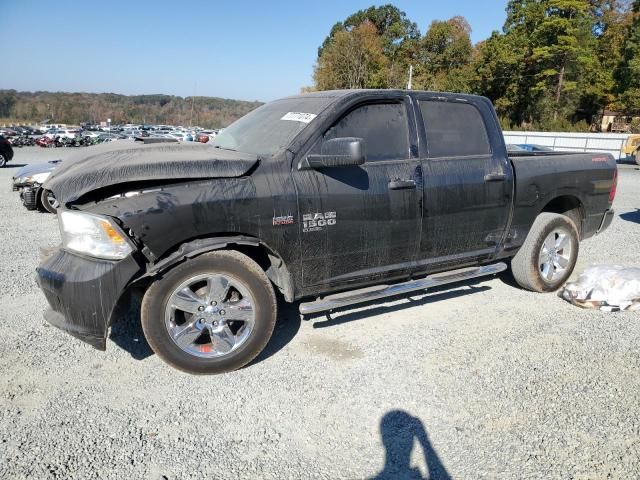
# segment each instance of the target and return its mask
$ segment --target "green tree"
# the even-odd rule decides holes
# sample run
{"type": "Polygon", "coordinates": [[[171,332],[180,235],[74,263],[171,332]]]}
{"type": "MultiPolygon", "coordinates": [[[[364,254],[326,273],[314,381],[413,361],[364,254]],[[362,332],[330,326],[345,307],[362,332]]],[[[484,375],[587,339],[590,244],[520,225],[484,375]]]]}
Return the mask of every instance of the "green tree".
{"type": "Polygon", "coordinates": [[[16,94],[15,90],[5,90],[0,92],[0,117],[8,118],[12,116],[14,107],[16,103],[16,94]]]}
{"type": "Polygon", "coordinates": [[[589,121],[612,101],[615,84],[613,74],[620,55],[624,3],[618,0],[511,0],[507,7],[507,16],[502,33],[495,32],[488,40],[479,44],[473,67],[472,90],[493,99],[500,116],[509,118],[509,123],[521,127],[531,126],[545,129],[566,128],[569,123],[584,119],[589,121]]]}
{"type": "Polygon", "coordinates": [[[344,30],[335,33],[331,43],[324,48],[315,68],[314,73],[315,86],[320,90],[354,88],[386,88],[386,80],[385,75],[388,62],[383,49],[383,42],[373,22],[366,20],[362,24],[348,31],[344,30]]]}
{"type": "Polygon", "coordinates": [[[523,103],[526,98],[521,89],[525,79],[523,76],[528,69],[528,65],[523,61],[526,51],[526,42],[518,42],[519,37],[493,32],[490,38],[478,44],[472,67],[471,92],[490,98],[494,104],[498,114],[501,118],[506,119],[507,124],[520,124],[522,120],[523,103]]]}
{"type": "Polygon", "coordinates": [[[371,22],[376,28],[381,38],[384,56],[387,60],[384,75],[384,86],[391,88],[402,88],[406,85],[409,62],[416,49],[416,44],[420,38],[420,32],[416,23],[408,19],[405,12],[390,4],[378,7],[374,6],[358,11],[347,17],[344,21],[338,22],[332,27],[330,32],[318,50],[318,60],[322,55],[325,49],[332,43],[339,32],[351,31],[366,21],[371,22]]]}
{"type": "Polygon", "coordinates": [[[620,109],[626,112],[635,113],[640,112],[640,0],[635,0],[632,7],[629,24],[624,41],[622,52],[622,59],[616,73],[616,78],[618,82],[617,89],[618,97],[617,104],[620,109]]]}
{"type": "Polygon", "coordinates": [[[414,83],[416,88],[436,90],[461,91],[468,91],[469,87],[466,67],[471,63],[473,48],[470,38],[471,28],[464,17],[455,17],[446,21],[434,21],[429,28],[419,43],[416,57],[416,75],[414,83]]]}
{"type": "Polygon", "coordinates": [[[592,26],[590,38],[585,39],[585,44],[590,44],[591,55],[584,59],[584,70],[578,81],[578,89],[580,97],[577,107],[577,112],[583,115],[586,120],[592,123],[594,118],[606,108],[614,102],[616,85],[615,72],[622,59],[621,54],[624,41],[625,25],[628,15],[625,2],[617,0],[590,0],[590,14],[592,26]]]}
{"type": "Polygon", "coordinates": [[[377,7],[373,6],[364,10],[360,10],[346,18],[343,22],[338,22],[332,27],[330,32],[318,50],[318,58],[322,55],[324,49],[330,45],[338,32],[349,31],[359,26],[366,21],[370,22],[375,26],[377,31],[382,38],[385,55],[390,55],[396,47],[408,40],[416,40],[420,38],[420,32],[416,23],[409,20],[404,12],[390,4],[377,7]]]}

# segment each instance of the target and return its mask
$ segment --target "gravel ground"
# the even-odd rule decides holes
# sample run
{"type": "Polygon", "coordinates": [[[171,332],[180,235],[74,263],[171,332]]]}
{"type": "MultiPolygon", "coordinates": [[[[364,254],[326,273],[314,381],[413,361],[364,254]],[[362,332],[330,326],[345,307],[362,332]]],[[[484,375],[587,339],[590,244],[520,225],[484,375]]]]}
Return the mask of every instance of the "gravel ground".
{"type": "MultiPolygon", "coordinates": [[[[257,362],[232,374],[196,378],[171,369],[151,353],[132,317],[115,328],[104,354],[45,324],[41,314],[46,302],[33,280],[40,246],[60,242],[55,216],[25,210],[8,186],[18,165],[69,155],[71,149],[23,148],[7,168],[0,170],[0,276],[2,280],[0,324],[0,478],[111,478],[115,479],[252,478],[479,478],[640,478],[640,318],[637,312],[611,314],[575,308],[554,295],[539,295],[514,288],[509,275],[443,290],[301,321],[295,306],[284,307],[273,340],[257,362]]],[[[618,215],[608,232],[581,245],[578,272],[593,262],[636,264],[640,261],[640,168],[621,165],[616,207],[618,215]]]]}

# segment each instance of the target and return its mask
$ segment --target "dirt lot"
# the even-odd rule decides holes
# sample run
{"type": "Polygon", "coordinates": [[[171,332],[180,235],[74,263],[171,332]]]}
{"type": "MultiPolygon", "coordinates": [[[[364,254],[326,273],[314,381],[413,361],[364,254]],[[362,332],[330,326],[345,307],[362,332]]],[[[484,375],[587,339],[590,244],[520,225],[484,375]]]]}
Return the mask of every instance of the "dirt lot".
{"type": "MultiPolygon", "coordinates": [[[[33,278],[41,246],[60,242],[56,219],[52,215],[26,211],[8,185],[18,165],[69,155],[71,149],[18,149],[14,161],[0,172],[0,277],[2,281],[0,321],[0,478],[146,478],[150,479],[215,478],[449,478],[639,478],[640,470],[640,314],[578,310],[553,294],[539,295],[515,288],[509,275],[421,295],[380,303],[302,322],[295,306],[284,307],[275,335],[262,357],[239,372],[214,377],[192,377],[171,369],[150,352],[133,317],[114,327],[106,352],[99,352],[46,324],[41,315],[46,303],[33,278]]],[[[582,244],[577,271],[596,261],[640,265],[640,169],[629,164],[621,167],[616,207],[618,215],[609,231],[582,244]]]]}

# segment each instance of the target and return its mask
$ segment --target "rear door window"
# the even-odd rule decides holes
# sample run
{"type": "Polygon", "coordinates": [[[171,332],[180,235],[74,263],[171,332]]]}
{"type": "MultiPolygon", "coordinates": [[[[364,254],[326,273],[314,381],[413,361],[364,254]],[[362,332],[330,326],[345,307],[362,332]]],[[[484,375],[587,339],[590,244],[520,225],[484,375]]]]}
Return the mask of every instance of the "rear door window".
{"type": "Polygon", "coordinates": [[[406,107],[404,103],[386,103],[384,104],[368,104],[357,107],[345,116],[326,132],[324,139],[350,137],[363,138],[365,145],[366,157],[368,162],[408,159],[410,142],[406,107]]]}
{"type": "Polygon", "coordinates": [[[429,156],[432,157],[479,156],[491,154],[491,150],[487,130],[480,111],[472,104],[457,102],[433,101],[420,100],[419,105],[425,125],[429,156]]]}

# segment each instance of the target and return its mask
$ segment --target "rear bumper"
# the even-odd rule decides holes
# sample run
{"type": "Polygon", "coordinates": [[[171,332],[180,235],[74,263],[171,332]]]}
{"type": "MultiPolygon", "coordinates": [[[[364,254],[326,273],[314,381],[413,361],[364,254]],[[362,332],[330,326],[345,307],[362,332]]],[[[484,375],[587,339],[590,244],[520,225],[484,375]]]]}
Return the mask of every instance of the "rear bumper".
{"type": "Polygon", "coordinates": [[[106,338],[112,315],[117,303],[129,283],[140,270],[140,266],[131,256],[119,261],[110,261],[78,256],[59,248],[44,260],[37,269],[37,280],[50,306],[43,316],[49,323],[100,350],[106,350],[106,338]]]}
{"type": "Polygon", "coordinates": [[[613,209],[608,209],[603,216],[599,227],[596,233],[600,233],[608,228],[611,224],[615,215],[615,213],[613,209]]]}

